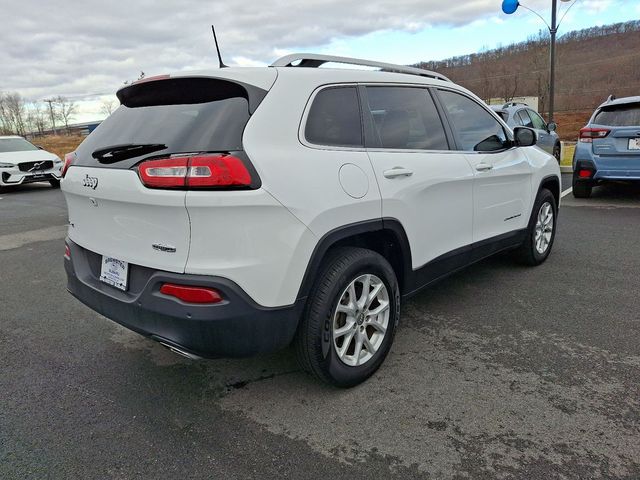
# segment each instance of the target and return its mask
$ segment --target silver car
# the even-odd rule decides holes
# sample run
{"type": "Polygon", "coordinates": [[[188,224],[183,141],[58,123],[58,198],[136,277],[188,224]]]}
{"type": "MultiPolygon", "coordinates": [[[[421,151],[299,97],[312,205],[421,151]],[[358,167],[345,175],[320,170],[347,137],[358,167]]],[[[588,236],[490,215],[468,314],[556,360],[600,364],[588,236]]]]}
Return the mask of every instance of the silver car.
{"type": "Polygon", "coordinates": [[[514,102],[510,102],[500,106],[490,106],[512,129],[517,126],[523,126],[531,128],[537,132],[538,140],[536,145],[554,156],[560,163],[561,153],[561,144],[559,136],[556,132],[557,126],[555,122],[546,123],[544,119],[535,111],[525,103],[514,102]]]}

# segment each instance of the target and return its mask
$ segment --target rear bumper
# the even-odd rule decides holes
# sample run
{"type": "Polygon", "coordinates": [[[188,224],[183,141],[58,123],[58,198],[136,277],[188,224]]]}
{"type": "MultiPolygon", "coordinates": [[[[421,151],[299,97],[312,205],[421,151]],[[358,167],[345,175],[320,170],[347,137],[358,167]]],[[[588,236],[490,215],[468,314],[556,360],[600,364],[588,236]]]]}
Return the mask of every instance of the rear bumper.
{"type": "Polygon", "coordinates": [[[257,304],[235,283],[220,277],[180,274],[155,270],[135,265],[129,265],[129,288],[127,292],[122,292],[99,281],[101,257],[67,239],[72,258],[64,261],[68,279],[68,291],[83,303],[104,316],[134,331],[194,355],[207,358],[226,357],[242,357],[274,351],[285,347],[292,341],[304,304],[304,298],[289,306],[274,308],[266,308],[257,304]],[[202,305],[188,304],[160,293],[160,287],[164,282],[213,287],[222,293],[224,301],[214,305],[202,305]]]}
{"type": "Polygon", "coordinates": [[[596,155],[588,147],[577,145],[575,154],[574,165],[574,173],[584,168],[592,170],[594,172],[592,176],[588,181],[595,184],[599,181],[611,180],[634,181],[640,180],[640,154],[632,156],[628,155],[624,156],[606,155],[608,156],[596,155]]]}

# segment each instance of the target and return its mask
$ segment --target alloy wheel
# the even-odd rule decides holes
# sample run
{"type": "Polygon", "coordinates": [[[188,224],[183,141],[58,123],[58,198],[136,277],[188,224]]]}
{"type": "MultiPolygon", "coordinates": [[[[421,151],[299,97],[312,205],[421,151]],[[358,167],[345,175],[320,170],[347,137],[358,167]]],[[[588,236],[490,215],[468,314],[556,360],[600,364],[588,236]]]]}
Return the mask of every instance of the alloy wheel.
{"type": "Polygon", "coordinates": [[[548,250],[552,237],[554,225],[554,215],[553,208],[550,202],[547,201],[542,204],[538,213],[534,233],[534,244],[537,252],[542,255],[548,250]]]}
{"type": "Polygon", "coordinates": [[[349,366],[361,366],[370,360],[379,349],[383,342],[389,326],[390,310],[389,294],[386,286],[382,280],[373,274],[366,274],[358,277],[350,283],[341,295],[333,317],[333,344],[338,357],[343,363],[349,366]]]}

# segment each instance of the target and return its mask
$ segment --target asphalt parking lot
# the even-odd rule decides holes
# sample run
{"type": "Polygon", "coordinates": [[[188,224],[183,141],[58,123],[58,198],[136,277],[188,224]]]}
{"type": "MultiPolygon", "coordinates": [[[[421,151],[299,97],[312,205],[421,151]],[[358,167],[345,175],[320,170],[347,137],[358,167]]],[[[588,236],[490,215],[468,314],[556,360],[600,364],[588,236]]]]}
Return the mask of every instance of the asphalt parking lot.
{"type": "Polygon", "coordinates": [[[393,350],[379,372],[365,384],[350,390],[329,389],[299,371],[291,350],[253,359],[196,362],[182,358],[94,313],[66,294],[62,260],[66,210],[62,194],[46,185],[30,185],[0,194],[0,479],[135,478],[284,478],[531,479],[640,478],[640,188],[597,189],[592,200],[564,198],[554,250],[546,263],[534,269],[514,265],[506,255],[485,261],[449,278],[407,302],[393,350]]]}

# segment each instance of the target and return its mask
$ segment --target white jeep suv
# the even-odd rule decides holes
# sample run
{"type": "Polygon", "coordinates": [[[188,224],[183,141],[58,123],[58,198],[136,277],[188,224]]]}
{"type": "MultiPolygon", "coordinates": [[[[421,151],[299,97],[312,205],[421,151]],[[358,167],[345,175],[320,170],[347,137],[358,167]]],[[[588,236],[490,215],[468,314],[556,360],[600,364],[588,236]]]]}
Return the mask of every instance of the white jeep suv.
{"type": "Polygon", "coordinates": [[[450,273],[500,251],[515,250],[522,261],[535,266],[547,259],[553,244],[560,193],[559,167],[555,159],[535,146],[535,132],[522,126],[512,130],[476,96],[437,73],[409,67],[337,57],[306,54],[288,56],[265,68],[232,68],[149,78],[124,87],[116,93],[122,105],[65,159],[64,193],[68,204],[70,225],[64,254],[69,291],[86,305],[121,324],[189,357],[237,357],[272,351],[294,343],[302,366],[323,380],[341,386],[354,386],[374,373],[390,350],[404,299],[450,273]],[[377,71],[318,67],[327,63],[348,63],[378,67],[377,71]]]}

